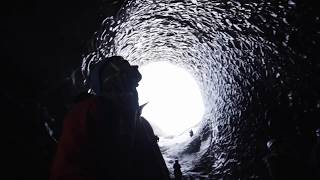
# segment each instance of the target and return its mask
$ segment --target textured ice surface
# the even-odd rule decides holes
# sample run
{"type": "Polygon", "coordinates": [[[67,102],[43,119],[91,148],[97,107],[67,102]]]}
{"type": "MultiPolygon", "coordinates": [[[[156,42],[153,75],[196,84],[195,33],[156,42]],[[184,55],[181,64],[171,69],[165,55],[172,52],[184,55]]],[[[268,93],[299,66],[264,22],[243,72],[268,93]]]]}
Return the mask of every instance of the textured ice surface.
{"type": "MultiPolygon", "coordinates": [[[[185,158],[189,156],[190,162],[182,162],[189,167],[182,170],[209,174],[210,178],[218,178],[228,174],[234,174],[237,170],[242,172],[243,178],[256,177],[259,170],[255,166],[261,159],[260,155],[265,149],[266,140],[269,135],[266,129],[275,123],[270,121],[270,117],[282,119],[275,114],[273,107],[280,105],[285,108],[276,110],[280,112],[288,112],[293,108],[297,114],[305,111],[318,110],[319,94],[313,86],[311,78],[315,76],[316,67],[312,67],[316,57],[314,53],[319,43],[319,29],[315,28],[319,23],[319,17],[305,14],[312,11],[293,1],[236,1],[202,0],[129,0],[116,17],[106,19],[101,28],[96,34],[91,51],[84,59],[82,68],[85,75],[91,64],[103,57],[116,54],[123,56],[133,64],[143,65],[151,62],[164,61],[179,65],[192,73],[202,89],[202,94],[205,100],[206,114],[199,128],[197,135],[177,146],[167,149],[167,155],[184,150],[191,144],[196,148],[189,148],[189,152],[185,152],[185,158]],[[309,17],[308,21],[303,21],[302,16],[309,17]],[[308,89],[307,95],[303,94],[304,89],[308,89]]],[[[286,129],[294,128],[296,122],[292,122],[293,126],[286,129]]],[[[282,127],[281,123],[275,127],[282,127]]]]}

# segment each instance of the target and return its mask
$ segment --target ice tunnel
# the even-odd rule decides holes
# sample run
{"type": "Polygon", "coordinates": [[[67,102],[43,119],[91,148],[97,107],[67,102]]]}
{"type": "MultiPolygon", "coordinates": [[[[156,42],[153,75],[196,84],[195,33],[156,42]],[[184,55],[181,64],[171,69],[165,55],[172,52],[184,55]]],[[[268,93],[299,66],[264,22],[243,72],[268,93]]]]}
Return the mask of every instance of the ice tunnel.
{"type": "MultiPolygon", "coordinates": [[[[100,29],[95,35],[90,51],[83,60],[82,70],[85,75],[90,65],[104,57],[115,55],[121,55],[131,63],[141,66],[154,62],[165,61],[178,66],[191,73],[199,85],[205,106],[205,112],[198,131],[193,138],[179,154],[189,156],[190,165],[184,169],[184,173],[200,177],[204,176],[209,179],[215,179],[231,177],[231,179],[257,179],[264,176],[263,158],[267,150],[267,142],[271,139],[281,139],[293,146],[302,146],[293,143],[298,137],[311,138],[311,134],[319,124],[315,119],[319,114],[320,103],[319,88],[319,62],[316,62],[319,43],[319,13],[314,10],[304,11],[305,6],[294,1],[222,1],[200,0],[127,0],[116,16],[105,19],[100,29]],[[302,20],[301,16],[307,17],[308,21],[302,20]]],[[[306,149],[311,145],[306,143],[306,149]]]]}

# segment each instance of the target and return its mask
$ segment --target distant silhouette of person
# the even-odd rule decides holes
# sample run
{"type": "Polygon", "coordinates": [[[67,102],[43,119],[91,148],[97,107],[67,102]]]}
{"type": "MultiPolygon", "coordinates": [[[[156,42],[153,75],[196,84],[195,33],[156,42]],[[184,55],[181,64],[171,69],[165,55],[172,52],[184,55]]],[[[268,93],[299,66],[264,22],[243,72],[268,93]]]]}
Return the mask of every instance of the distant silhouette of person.
{"type": "Polygon", "coordinates": [[[174,172],[175,180],[181,180],[182,178],[182,176],[181,167],[178,161],[179,160],[175,160],[175,162],[173,166],[174,170],[174,172]]]}
{"type": "Polygon", "coordinates": [[[50,180],[103,180],[108,179],[112,180],[143,179],[165,180],[169,179],[169,173],[159,148],[154,138],[153,130],[147,120],[141,117],[141,108],[138,104],[138,94],[136,88],[141,77],[137,66],[132,66],[120,56],[115,56],[99,61],[90,71],[90,75],[88,81],[90,92],[95,96],[79,96],[79,101],[71,110],[67,115],[64,121],[63,131],[58,143],[56,154],[52,164],[50,180]]]}
{"type": "Polygon", "coordinates": [[[192,128],[189,132],[190,137],[192,137],[194,133],[193,132],[192,128]]]}

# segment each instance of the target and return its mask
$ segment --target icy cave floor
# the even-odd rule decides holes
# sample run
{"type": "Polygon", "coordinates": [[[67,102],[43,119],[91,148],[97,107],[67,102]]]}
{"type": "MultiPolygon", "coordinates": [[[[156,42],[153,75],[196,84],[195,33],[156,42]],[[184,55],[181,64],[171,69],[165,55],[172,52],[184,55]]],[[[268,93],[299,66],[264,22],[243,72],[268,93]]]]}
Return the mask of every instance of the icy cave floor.
{"type": "Polygon", "coordinates": [[[195,164],[197,164],[200,158],[206,151],[210,144],[210,140],[201,142],[200,149],[196,152],[190,153],[188,150],[196,140],[201,135],[198,133],[199,125],[193,127],[186,130],[180,134],[175,136],[161,137],[160,138],[158,143],[169,170],[171,178],[174,178],[173,171],[173,165],[175,160],[179,160],[179,164],[181,165],[181,170],[183,175],[183,179],[207,179],[208,175],[200,172],[196,172],[192,171],[195,164]],[[194,134],[191,138],[189,132],[192,128],[194,134]]]}

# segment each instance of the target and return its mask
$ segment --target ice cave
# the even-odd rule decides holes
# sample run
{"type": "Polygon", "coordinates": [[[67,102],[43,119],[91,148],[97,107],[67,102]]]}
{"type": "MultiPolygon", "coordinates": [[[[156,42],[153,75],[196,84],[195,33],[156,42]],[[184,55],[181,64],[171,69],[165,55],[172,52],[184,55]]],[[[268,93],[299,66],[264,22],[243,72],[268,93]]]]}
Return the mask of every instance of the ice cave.
{"type": "MultiPolygon", "coordinates": [[[[100,30],[96,35],[94,50],[84,59],[84,63],[99,60],[99,56],[107,56],[111,54],[122,55],[132,63],[142,66],[151,62],[165,61],[181,67],[192,73],[199,84],[205,105],[205,113],[196,133],[187,143],[182,139],[178,149],[170,150],[170,143],[180,142],[163,142],[168,144],[164,145],[170,156],[182,159],[185,173],[195,177],[212,178],[241,177],[245,179],[253,179],[261,177],[263,159],[261,155],[265,153],[268,141],[274,138],[295,139],[299,136],[297,131],[311,131],[316,129],[314,122],[316,117],[314,113],[319,111],[318,93],[313,83],[303,80],[317,71],[309,71],[308,59],[315,58],[315,54],[307,54],[300,46],[296,47],[300,32],[296,17],[296,3],[292,1],[268,2],[212,1],[200,0],[188,1],[143,0],[139,1],[127,1],[114,19],[110,18],[105,20],[100,30]],[[308,95],[302,92],[309,88],[308,95]]],[[[315,49],[318,39],[310,38],[310,47],[315,49]]],[[[314,37],[318,37],[316,30],[314,28],[314,37]]],[[[318,21],[316,16],[313,21],[318,21]]]]}
{"type": "MultiPolygon", "coordinates": [[[[105,17],[93,34],[82,55],[82,59],[78,59],[78,65],[65,80],[64,89],[58,91],[68,91],[68,95],[76,94],[78,88],[85,89],[84,79],[90,66],[104,57],[115,55],[121,55],[133,65],[138,65],[142,68],[155,63],[167,63],[180,68],[189,73],[197,84],[203,105],[203,112],[200,119],[191,126],[194,133],[192,137],[189,136],[189,126],[184,126],[185,130],[172,136],[160,136],[159,145],[170,171],[175,159],[179,159],[184,179],[271,179],[266,158],[270,155],[269,148],[274,142],[279,143],[289,160],[279,171],[291,173],[293,178],[310,179],[319,177],[319,167],[310,163],[317,141],[316,130],[320,128],[319,118],[320,112],[320,67],[319,58],[320,22],[319,9],[308,1],[288,0],[274,1],[268,0],[250,1],[232,0],[228,1],[216,0],[128,0],[118,2],[118,8],[112,16],[105,17]]],[[[50,115],[46,114],[41,117],[51,116],[59,120],[56,109],[51,105],[47,105],[50,115]]],[[[52,136],[56,133],[46,118],[45,125],[46,132],[52,136]]],[[[193,98],[194,93],[190,93],[183,99],[193,98]]],[[[168,71],[163,69],[159,74],[165,75],[168,71]]],[[[44,98],[42,104],[51,104],[44,98]]],[[[197,103],[190,103],[191,108],[197,103]]],[[[109,8],[104,6],[103,11],[109,8]]]]}

